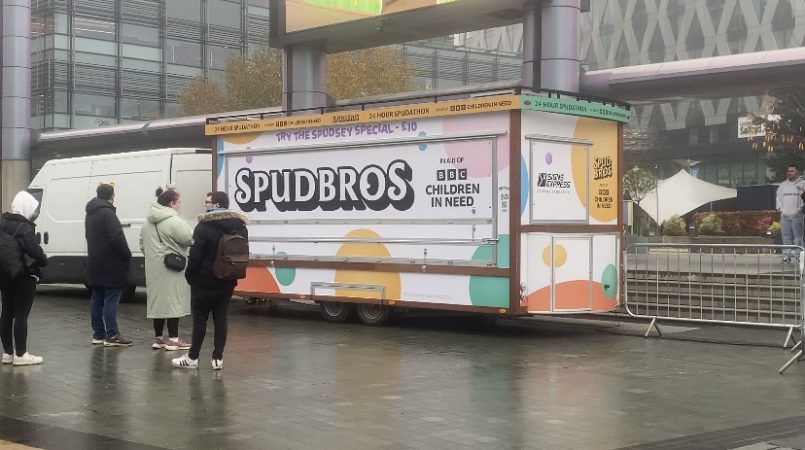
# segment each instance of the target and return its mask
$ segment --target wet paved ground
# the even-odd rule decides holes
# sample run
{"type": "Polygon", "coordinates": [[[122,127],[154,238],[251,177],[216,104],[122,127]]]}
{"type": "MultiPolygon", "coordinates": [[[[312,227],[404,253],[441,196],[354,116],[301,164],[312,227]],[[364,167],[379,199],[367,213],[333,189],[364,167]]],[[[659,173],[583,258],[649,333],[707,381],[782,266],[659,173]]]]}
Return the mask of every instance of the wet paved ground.
{"type": "MultiPolygon", "coordinates": [[[[384,328],[324,323],[315,311],[296,308],[271,318],[262,307],[233,303],[224,371],[214,373],[209,366],[210,342],[205,343],[198,371],[171,369],[170,361],[177,353],[150,350],[151,327],[144,317],[144,303],[121,305],[122,332],[136,342],[130,349],[91,347],[87,314],[88,302],[80,290],[41,290],[32,315],[30,350],[45,357],[43,367],[3,367],[0,371],[0,448],[38,448],[193,449],[405,449],[479,449],[742,448],[756,450],[805,447],[805,363],[781,376],[775,372],[790,355],[778,347],[785,333],[740,329],[702,329],[667,326],[663,330],[670,339],[642,339],[644,325],[610,322],[551,320],[488,321],[468,317],[427,315],[405,318],[384,328]],[[727,345],[702,342],[715,339],[768,345],[727,345]]],[[[181,324],[183,335],[189,335],[189,319],[181,324]]]]}

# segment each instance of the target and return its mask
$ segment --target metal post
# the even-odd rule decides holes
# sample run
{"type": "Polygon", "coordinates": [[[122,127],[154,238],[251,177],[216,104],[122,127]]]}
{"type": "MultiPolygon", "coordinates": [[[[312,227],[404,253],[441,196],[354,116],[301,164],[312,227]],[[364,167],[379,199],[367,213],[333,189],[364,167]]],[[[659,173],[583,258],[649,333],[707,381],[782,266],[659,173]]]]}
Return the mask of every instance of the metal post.
{"type": "Polygon", "coordinates": [[[0,152],[0,199],[2,210],[7,211],[16,192],[25,189],[30,181],[31,170],[30,155],[31,102],[30,98],[31,86],[30,55],[31,0],[4,0],[2,4],[2,75],[0,90],[0,96],[2,103],[2,114],[0,118],[0,133],[2,137],[2,148],[0,152]]]}
{"type": "MultiPolygon", "coordinates": [[[[800,276],[799,280],[800,294],[800,325],[799,323],[800,331],[800,339],[799,341],[792,350],[799,349],[792,358],[787,361],[778,371],[781,375],[795,362],[798,362],[803,356],[804,351],[803,348],[803,339],[805,339],[805,285],[803,285],[803,266],[801,262],[799,268],[800,276]]],[[[801,247],[796,250],[800,252],[803,250],[801,247]]],[[[793,328],[789,332],[790,335],[793,329],[793,328]]]]}
{"type": "Polygon", "coordinates": [[[656,329],[657,332],[659,337],[663,337],[662,332],[657,323],[656,324],[657,317],[653,317],[645,334],[644,337],[649,337],[652,328],[656,329]]]}
{"type": "Polygon", "coordinates": [[[314,114],[320,112],[312,109],[328,106],[328,97],[326,93],[326,55],[323,51],[307,46],[291,46],[284,49],[283,70],[283,107],[284,111],[307,110],[299,113],[304,114],[314,114]]]}

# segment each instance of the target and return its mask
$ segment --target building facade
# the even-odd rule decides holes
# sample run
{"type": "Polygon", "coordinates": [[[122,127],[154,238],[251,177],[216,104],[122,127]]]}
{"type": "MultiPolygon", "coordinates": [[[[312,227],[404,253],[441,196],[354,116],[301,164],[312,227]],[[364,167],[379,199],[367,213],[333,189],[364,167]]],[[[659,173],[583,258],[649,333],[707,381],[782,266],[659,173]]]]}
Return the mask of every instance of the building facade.
{"type": "Polygon", "coordinates": [[[93,127],[180,115],[177,94],[186,82],[198,76],[220,79],[226,58],[267,43],[268,0],[33,0],[32,8],[32,127],[42,130],[93,127]]]}
{"type": "MultiPolygon", "coordinates": [[[[581,57],[585,70],[592,70],[805,46],[805,0],[592,0],[590,12],[581,15],[581,57]]],[[[635,148],[628,156],[632,163],[655,168],[661,177],[670,176],[681,167],[692,167],[691,172],[710,182],[734,186],[765,183],[775,177],[768,168],[767,155],[752,149],[751,144],[737,137],[738,117],[764,111],[765,96],[737,96],[733,98],[682,101],[669,103],[643,103],[635,105],[634,120],[632,124],[635,148]]],[[[510,27],[470,33],[456,37],[459,46],[520,54],[522,47],[522,26],[510,27]]]]}
{"type": "MultiPolygon", "coordinates": [[[[105,126],[130,122],[181,116],[178,94],[186,83],[196,77],[221,80],[227,59],[232,55],[245,54],[268,43],[268,0],[32,0],[32,127],[41,131],[105,126]]],[[[399,46],[412,67],[416,84],[425,88],[442,88],[475,83],[519,78],[521,57],[514,53],[456,47],[451,37],[399,46]]]]}

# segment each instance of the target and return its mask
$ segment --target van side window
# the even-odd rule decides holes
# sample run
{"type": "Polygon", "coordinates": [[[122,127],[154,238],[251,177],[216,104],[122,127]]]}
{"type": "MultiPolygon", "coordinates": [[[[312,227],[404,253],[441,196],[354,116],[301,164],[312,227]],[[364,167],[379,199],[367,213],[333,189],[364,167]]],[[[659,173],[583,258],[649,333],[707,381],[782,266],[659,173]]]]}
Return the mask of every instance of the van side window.
{"type": "Polygon", "coordinates": [[[43,198],[43,189],[39,188],[30,188],[26,190],[29,193],[40,203],[40,208],[43,198]]]}

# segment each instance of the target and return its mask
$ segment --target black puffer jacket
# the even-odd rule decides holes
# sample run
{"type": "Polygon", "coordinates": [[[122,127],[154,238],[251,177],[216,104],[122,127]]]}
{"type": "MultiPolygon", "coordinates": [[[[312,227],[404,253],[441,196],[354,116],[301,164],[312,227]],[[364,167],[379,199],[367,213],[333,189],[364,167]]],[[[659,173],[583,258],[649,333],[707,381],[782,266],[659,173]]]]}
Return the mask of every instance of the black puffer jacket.
{"type": "Polygon", "coordinates": [[[190,248],[187,267],[185,273],[188,283],[202,288],[219,290],[232,289],[237,285],[236,281],[216,279],[212,275],[212,267],[218,247],[218,242],[224,234],[239,234],[248,240],[248,231],[245,225],[249,223],[249,217],[240,212],[223,210],[206,213],[199,216],[199,222],[194,231],[192,244],[190,248]]]}
{"type": "Polygon", "coordinates": [[[2,228],[5,233],[12,235],[16,234],[16,238],[19,243],[22,250],[23,258],[23,262],[27,275],[34,275],[41,278],[41,267],[47,266],[48,261],[46,255],[37,241],[35,230],[36,225],[21,215],[8,213],[2,214],[2,228]]]}
{"type": "Polygon", "coordinates": [[[109,202],[95,197],[87,204],[85,226],[88,256],[87,263],[87,285],[95,287],[121,288],[127,285],[130,262],[132,255],[124,235],[122,227],[116,215],[116,208],[109,202]]]}

